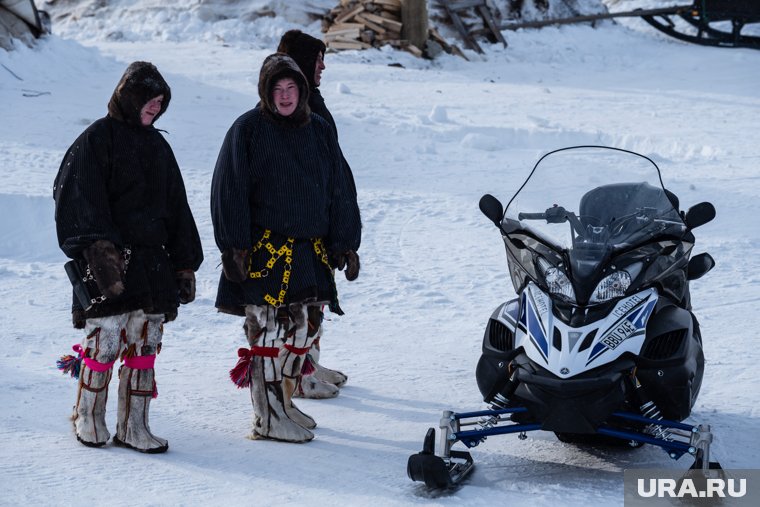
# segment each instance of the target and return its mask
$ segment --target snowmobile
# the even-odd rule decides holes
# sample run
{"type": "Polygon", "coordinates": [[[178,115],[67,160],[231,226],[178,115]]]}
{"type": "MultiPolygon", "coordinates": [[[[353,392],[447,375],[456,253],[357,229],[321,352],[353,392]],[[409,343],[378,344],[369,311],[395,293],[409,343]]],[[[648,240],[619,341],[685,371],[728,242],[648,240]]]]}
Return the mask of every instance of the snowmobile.
{"type": "Polygon", "coordinates": [[[713,436],[709,425],[686,423],[699,393],[704,371],[704,358],[698,321],[691,310],[689,282],[705,275],[716,263],[708,253],[691,256],[695,239],[692,231],[716,217],[712,203],[702,202],[681,213],[677,196],[664,188],[658,166],[650,158],[627,150],[598,146],[577,146],[556,150],[542,156],[505,209],[497,198],[486,193],[479,202],[480,210],[499,229],[506,248],[508,269],[517,297],[498,306],[488,320],[476,372],[477,385],[489,409],[471,412],[444,411],[440,423],[440,442],[435,453],[435,428],[428,429],[422,451],[409,457],[406,473],[414,481],[423,481],[429,489],[456,486],[472,471],[474,463],[470,452],[451,448],[458,442],[471,449],[493,435],[517,433],[522,440],[530,430],[551,431],[563,442],[637,447],[646,444],[662,447],[673,460],[687,454],[695,458],[692,469],[720,469],[719,463],[710,461],[710,446],[713,436]]]}

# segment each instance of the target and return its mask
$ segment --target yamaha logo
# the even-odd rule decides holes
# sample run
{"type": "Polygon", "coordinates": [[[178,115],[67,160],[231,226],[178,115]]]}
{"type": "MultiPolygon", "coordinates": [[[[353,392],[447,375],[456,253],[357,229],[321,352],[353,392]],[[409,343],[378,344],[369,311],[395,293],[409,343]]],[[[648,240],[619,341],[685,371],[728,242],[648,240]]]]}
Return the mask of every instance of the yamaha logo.
{"type": "Polygon", "coordinates": [[[566,367],[562,367],[560,371],[561,374],[566,375],[568,374],[570,370],[566,367]]]}

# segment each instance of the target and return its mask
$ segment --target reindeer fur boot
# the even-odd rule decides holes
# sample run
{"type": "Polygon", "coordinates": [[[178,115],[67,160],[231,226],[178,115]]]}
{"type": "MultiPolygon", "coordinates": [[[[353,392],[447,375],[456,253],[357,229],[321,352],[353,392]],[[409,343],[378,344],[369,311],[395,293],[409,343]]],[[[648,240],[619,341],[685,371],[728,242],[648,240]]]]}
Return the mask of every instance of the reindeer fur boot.
{"type": "Polygon", "coordinates": [[[144,314],[141,309],[132,313],[126,329],[126,336],[128,344],[123,365],[120,370],[117,432],[113,439],[114,444],[146,453],[162,453],[168,450],[168,441],[152,434],[149,425],[149,408],[152,399],[157,396],[154,366],[156,355],[160,349],[163,330],[163,315],[144,314]]]}
{"type": "Polygon", "coordinates": [[[283,377],[283,382],[284,404],[285,411],[289,418],[301,426],[308,429],[314,429],[317,425],[316,421],[310,416],[301,411],[298,407],[294,405],[292,401],[293,395],[297,389],[298,379],[289,377],[283,377]]]}
{"type": "Polygon", "coordinates": [[[106,371],[94,371],[87,364],[83,364],[78,387],[77,402],[72,418],[74,425],[77,440],[86,446],[95,447],[103,446],[111,436],[106,426],[105,417],[108,389],[112,373],[111,368],[114,363],[111,363],[106,371]]]}
{"type": "Polygon", "coordinates": [[[251,367],[251,397],[253,406],[254,418],[253,431],[250,438],[255,439],[263,438],[296,443],[304,443],[313,439],[314,434],[291,419],[285,411],[285,396],[283,391],[282,380],[266,381],[264,374],[264,361],[270,359],[257,355],[253,355],[251,367]]]}
{"type": "Polygon", "coordinates": [[[323,333],[323,328],[320,324],[319,335],[314,341],[309,351],[309,358],[313,366],[314,370],[312,374],[318,380],[332,384],[337,387],[341,387],[347,383],[348,377],[342,372],[325,367],[320,364],[320,356],[321,349],[320,344],[323,333]]]}
{"type": "Polygon", "coordinates": [[[154,382],[155,372],[153,368],[146,369],[129,367],[125,365],[120,368],[117,433],[113,439],[114,444],[150,454],[162,453],[168,450],[168,440],[153,435],[149,426],[149,407],[155,391],[154,382]]]}
{"type": "Polygon", "coordinates": [[[82,352],[83,358],[78,387],[77,399],[72,418],[77,440],[86,446],[99,447],[105,444],[110,437],[105,420],[106,406],[113,365],[118,355],[120,344],[120,334],[123,318],[116,316],[86,320],[87,336],[82,344],[82,352]]]}

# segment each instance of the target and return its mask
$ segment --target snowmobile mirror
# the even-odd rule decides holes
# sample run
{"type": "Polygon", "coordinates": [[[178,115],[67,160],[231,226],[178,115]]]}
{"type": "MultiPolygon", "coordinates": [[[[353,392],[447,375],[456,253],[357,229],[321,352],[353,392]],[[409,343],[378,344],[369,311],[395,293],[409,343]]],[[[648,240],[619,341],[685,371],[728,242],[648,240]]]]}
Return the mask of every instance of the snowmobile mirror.
{"type": "Polygon", "coordinates": [[[712,269],[715,265],[714,259],[707,253],[702,253],[691,258],[688,264],[687,273],[687,280],[695,280],[700,278],[712,269]]]}
{"type": "Polygon", "coordinates": [[[685,215],[685,223],[689,229],[693,229],[709,222],[714,219],[716,215],[716,211],[713,205],[708,202],[702,202],[689,208],[685,215]]]}
{"type": "Polygon", "coordinates": [[[501,228],[501,222],[504,212],[502,203],[495,197],[490,194],[484,194],[479,201],[479,207],[482,213],[494,223],[497,227],[501,228]]]}

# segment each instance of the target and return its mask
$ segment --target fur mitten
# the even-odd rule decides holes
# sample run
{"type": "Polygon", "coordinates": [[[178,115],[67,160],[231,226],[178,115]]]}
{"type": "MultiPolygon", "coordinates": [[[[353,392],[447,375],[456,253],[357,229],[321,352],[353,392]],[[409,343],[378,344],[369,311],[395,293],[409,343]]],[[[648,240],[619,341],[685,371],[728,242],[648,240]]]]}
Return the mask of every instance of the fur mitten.
{"type": "Polygon", "coordinates": [[[113,298],[122,294],[125,288],[123,278],[125,263],[121,254],[115,247],[113,243],[107,240],[98,240],[81,252],[88,263],[98,288],[105,297],[109,298],[113,298]]]}
{"type": "Polygon", "coordinates": [[[72,324],[75,329],[84,329],[86,324],[86,315],[84,310],[80,308],[76,308],[72,310],[72,324]]]}
{"type": "Polygon", "coordinates": [[[230,282],[241,283],[248,278],[248,267],[246,263],[248,256],[248,250],[242,250],[233,248],[224,251],[222,254],[222,260],[223,272],[225,276],[230,282]]]}
{"type": "Polygon", "coordinates": [[[331,266],[339,270],[345,270],[345,276],[348,281],[354,281],[358,276],[360,268],[360,263],[358,254],[355,251],[351,250],[344,253],[336,253],[334,252],[329,255],[329,261],[331,266]]]}
{"type": "Polygon", "coordinates": [[[195,299],[196,283],[195,273],[191,270],[177,271],[175,276],[179,292],[179,300],[181,304],[191,303],[195,299]]]}

